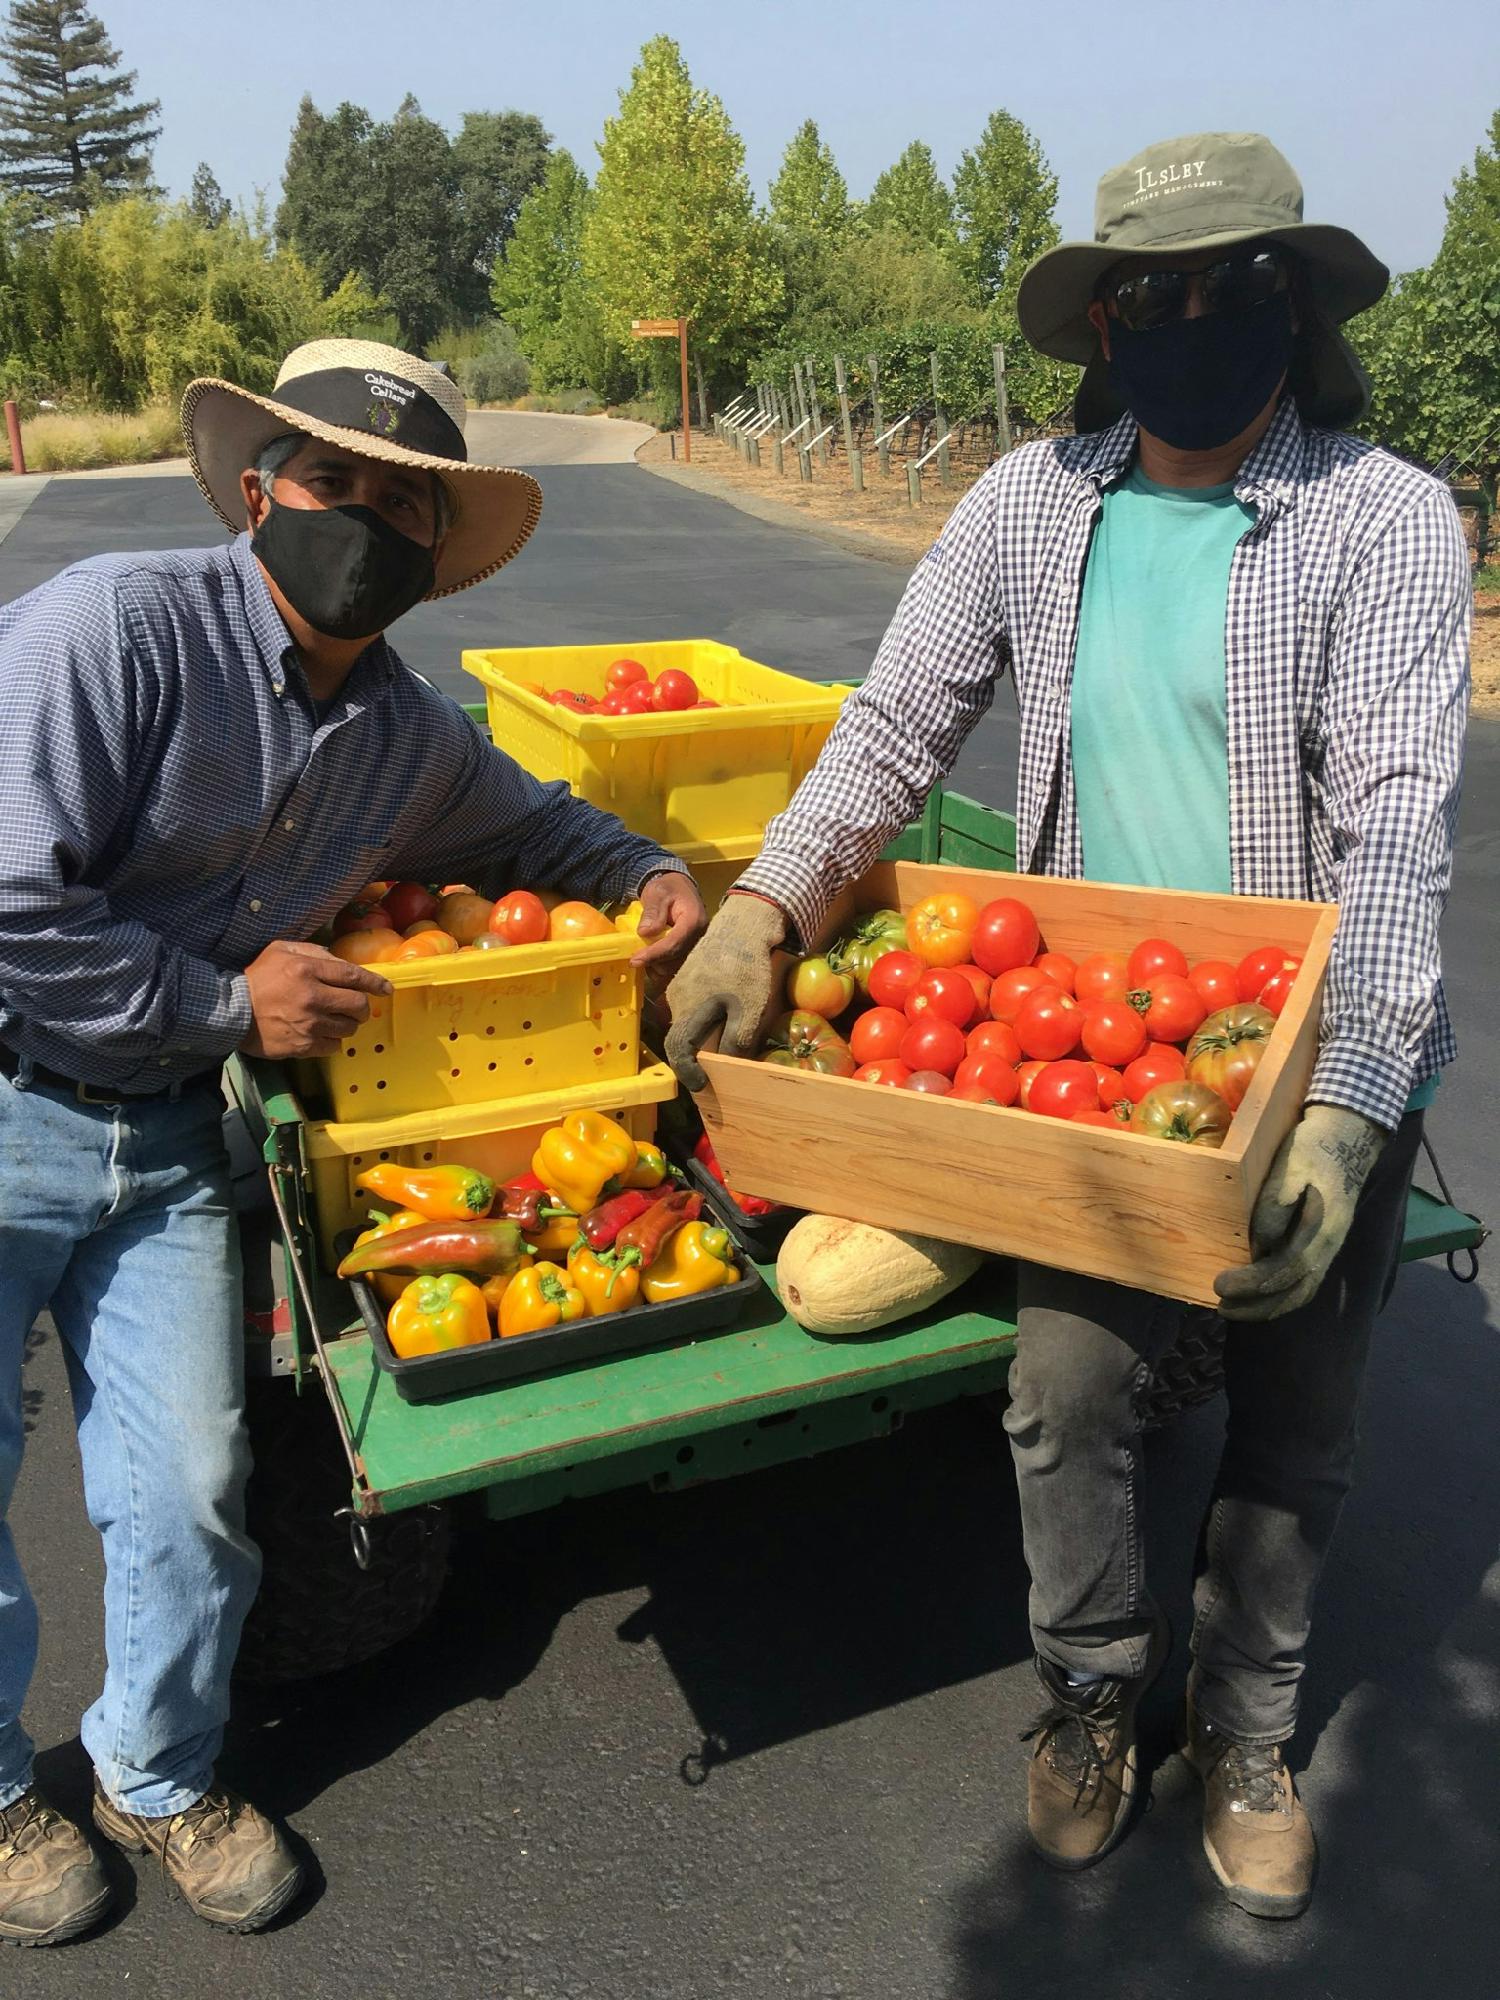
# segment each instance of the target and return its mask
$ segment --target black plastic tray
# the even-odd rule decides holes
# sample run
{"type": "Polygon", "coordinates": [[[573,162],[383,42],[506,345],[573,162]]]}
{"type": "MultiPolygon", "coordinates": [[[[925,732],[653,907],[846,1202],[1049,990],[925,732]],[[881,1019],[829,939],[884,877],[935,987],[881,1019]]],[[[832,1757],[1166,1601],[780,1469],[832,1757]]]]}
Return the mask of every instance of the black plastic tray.
{"type": "MultiPolygon", "coordinates": [[[[403,1400],[420,1401],[512,1380],[549,1373],[613,1353],[639,1350],[731,1326],[764,1297],[764,1284],[751,1262],[743,1261],[741,1280],[681,1300],[635,1306],[617,1314],[585,1318],[568,1324],[423,1356],[403,1358],[395,1354],[385,1329],[385,1308],[370,1284],[356,1277],[348,1281],[369,1333],[378,1364],[391,1375],[403,1400]]],[[[353,1245],[356,1231],[342,1232],[335,1245],[341,1259],[353,1245]]]]}
{"type": "Polygon", "coordinates": [[[691,1154],[672,1153],[671,1157],[691,1188],[701,1194],[716,1216],[745,1247],[758,1263],[774,1263],[781,1244],[804,1211],[790,1207],[779,1208],[768,1215],[756,1217],[747,1215],[726,1188],[691,1154]]]}

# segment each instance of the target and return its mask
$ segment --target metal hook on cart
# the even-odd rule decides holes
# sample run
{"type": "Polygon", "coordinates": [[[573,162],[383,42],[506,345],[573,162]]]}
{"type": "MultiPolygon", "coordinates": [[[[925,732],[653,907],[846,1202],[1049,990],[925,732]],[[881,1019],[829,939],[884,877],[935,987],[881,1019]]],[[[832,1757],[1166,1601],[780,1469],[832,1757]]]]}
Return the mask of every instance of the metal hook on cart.
{"type": "Polygon", "coordinates": [[[333,1519],[347,1519],[352,1554],[357,1567],[362,1571],[370,1571],[373,1559],[373,1544],[368,1523],[357,1515],[352,1507],[347,1506],[335,1510],[333,1519]]]}
{"type": "MultiPolygon", "coordinates": [[[[1479,1234],[1476,1243],[1448,1251],[1445,1260],[1450,1275],[1457,1283],[1473,1284],[1479,1276],[1479,1249],[1491,1234],[1483,1224],[1479,1224],[1479,1234]],[[1460,1270],[1457,1260],[1463,1257],[1468,1259],[1467,1270],[1460,1270]]],[[[1421,1142],[1444,1201],[1451,1208],[1457,1207],[1429,1138],[1424,1130],[1421,1142]]]]}

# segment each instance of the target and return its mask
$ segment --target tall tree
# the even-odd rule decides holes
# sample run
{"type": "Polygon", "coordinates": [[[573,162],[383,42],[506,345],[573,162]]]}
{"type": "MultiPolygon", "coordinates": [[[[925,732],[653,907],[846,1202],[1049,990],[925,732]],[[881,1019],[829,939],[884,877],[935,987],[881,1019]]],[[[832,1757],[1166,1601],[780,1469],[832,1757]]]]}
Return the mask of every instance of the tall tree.
{"type": "Polygon", "coordinates": [[[587,386],[602,394],[610,393],[638,357],[627,359],[620,343],[607,335],[597,299],[584,276],[582,264],[583,239],[591,196],[586,176],[566,150],[559,150],[550,157],[544,181],[522,202],[515,227],[492,273],[491,296],[495,309],[513,329],[532,367],[534,385],[543,391],[587,386]]]}
{"type": "Polygon", "coordinates": [[[415,97],[408,93],[391,122],[375,128],[370,145],[370,189],[382,227],[373,284],[396,315],[404,342],[420,350],[445,322],[466,309],[467,295],[453,228],[458,199],[458,177],[449,140],[442,127],[424,115],[415,97]]]}
{"type": "Polygon", "coordinates": [[[148,190],[159,103],[133,100],[137,72],[125,70],[100,21],[77,0],[13,0],[4,36],[0,38],[0,63],[8,74],[0,84],[0,186],[32,195],[45,215],[84,214],[107,195],[148,190]]]}
{"type": "Polygon", "coordinates": [[[494,262],[513,232],[522,203],[541,183],[547,170],[551,137],[536,116],[510,110],[500,113],[467,113],[452,149],[458,188],[455,260],[463,273],[466,309],[482,312],[494,262]]]}
{"type": "MultiPolygon", "coordinates": [[[[715,367],[741,361],[780,303],[782,278],[774,257],[766,255],[744,166],[744,149],[718,98],[694,87],[676,42],[662,35],[645,44],[615,117],[606,121],[597,178],[584,232],[584,272],[597,291],[610,333],[623,341],[633,316],[688,316],[699,373],[700,421],[703,416],[705,359],[715,367]]],[[[653,351],[652,367],[663,390],[669,389],[671,367],[659,351],[653,351]]]]}
{"type": "Polygon", "coordinates": [[[207,162],[200,161],[195,170],[188,200],[188,209],[200,223],[207,227],[219,227],[231,214],[231,204],[223,194],[215,176],[207,162]]]}
{"type": "Polygon", "coordinates": [[[953,196],[938,172],[932,151],[919,139],[910,144],[895,163],[878,177],[865,208],[865,217],[873,229],[899,230],[937,248],[948,249],[955,244],[953,196]]]}
{"type": "Polygon", "coordinates": [[[959,233],[959,260],[976,303],[1012,302],[1026,266],[1060,239],[1053,217],[1058,183],[1035,139],[1021,122],[1004,110],[993,112],[977,145],[962,154],[954,176],[953,190],[959,233]]]}
{"type": "Polygon", "coordinates": [[[850,219],[848,188],[829,147],[822,142],[815,121],[807,119],[786,147],[779,173],[770,186],[770,220],[786,229],[823,237],[834,237],[844,230],[850,219]]]}
{"type": "Polygon", "coordinates": [[[373,288],[379,256],[379,221],[372,198],[368,156],[373,124],[368,112],[350,103],[341,103],[331,115],[322,114],[305,94],[294,125],[283,175],[283,197],[275,217],[277,242],[295,249],[331,288],[347,273],[356,272],[373,288]]]}

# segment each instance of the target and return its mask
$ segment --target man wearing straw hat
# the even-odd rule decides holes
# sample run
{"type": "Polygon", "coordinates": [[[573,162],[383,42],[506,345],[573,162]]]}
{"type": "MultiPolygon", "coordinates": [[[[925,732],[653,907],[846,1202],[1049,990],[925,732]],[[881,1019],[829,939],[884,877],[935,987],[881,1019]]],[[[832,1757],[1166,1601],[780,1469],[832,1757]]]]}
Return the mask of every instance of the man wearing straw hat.
{"type": "Polygon", "coordinates": [[[386,345],[325,339],[290,354],[269,397],[209,379],[189,386],[183,415],[193,474],[233,539],[216,548],[101,558],[77,565],[0,611],[0,1938],[42,1945],[75,1936],[103,1918],[112,1892],[90,1842],[37,1791],[21,1712],[36,1658],[37,1616],[4,1518],[22,1455],[22,1349],[37,1315],[51,1305],[70,1375],[89,1512],[104,1541],[106,1681],[81,1730],[95,1773],[95,1826],[126,1851],[153,1854],[195,1913],[230,1931],[263,1929],[297,1894],[301,1867],[276,1825],[214,1777],[239,1631],[257,1585],[259,1557],[244,1533],[245,1442],[238,1245],[221,1126],[220,1068],[235,1049],[279,1060],[332,1052],[386,981],[306,941],[368,880],[391,877],[553,887],[600,902],[643,896],[641,964],[680,952],[702,929],[702,902],[678,859],[557,786],[538,783],[402,662],[382,634],[407,609],[487,579],[519,552],[537,524],[542,494],[526,473],[466,462],[463,398],[441,370],[386,345]]]}
{"type": "MultiPolygon", "coordinates": [[[[1255,1261],[1217,1281],[1228,1329],[1228,1438],[1200,1540],[1182,1746],[1204,1784],[1203,1848],[1229,1898],[1262,1917],[1296,1917],[1311,1897],[1317,1846],[1283,1754],[1294,1727],[1315,1586],[1350,1476],[1359,1388],[1372,1324],[1392,1284],[1422,1112],[1454,1047],[1439,980],[1438,926],[1450,878],[1468,692],[1469,561],[1454,508],[1441,483],[1346,433],[1367,407],[1368,385],[1339,326],[1382,296],[1388,271],[1351,232],[1303,222],[1301,184],[1279,151],[1257,134],[1204,134],[1151,147],[1099,182],[1095,240],[1052,249],[1025,274],[1017,301],[1023,332],[1042,351],[1083,365],[1074,438],[1023,445],[977,482],[914,575],[866,683],[849,701],[820,759],[673,986],[671,1056],[690,1087],[703,1085],[695,1052],[716,1028],[726,1052],[749,1051],[770,994],[770,951],[815,935],[830,901],[919,810],[1010,668],[1021,714],[1016,846],[1022,870],[1166,887],[1339,901],[1318,1058],[1303,1118],[1273,1163],[1253,1220],[1255,1261]]],[[[1016,1464],[1044,1712],[1030,1738],[1028,1830],[1039,1853],[1063,1870],[1094,1864],[1127,1832],[1136,1788],[1135,1709],[1171,1644],[1144,1582],[1134,1391],[1175,1338],[1181,1309],[1125,1288],[1033,1266],[1019,1272],[1019,1338],[1006,1423],[1016,1464]]]]}

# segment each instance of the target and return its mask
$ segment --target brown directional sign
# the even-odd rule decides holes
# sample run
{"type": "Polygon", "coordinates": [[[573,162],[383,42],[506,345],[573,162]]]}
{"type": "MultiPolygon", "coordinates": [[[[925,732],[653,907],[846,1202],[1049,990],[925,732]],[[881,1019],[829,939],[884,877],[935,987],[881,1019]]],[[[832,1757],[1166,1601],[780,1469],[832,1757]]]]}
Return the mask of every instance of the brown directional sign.
{"type": "Polygon", "coordinates": [[[632,321],[631,328],[632,338],[675,337],[679,334],[679,322],[675,319],[637,319],[632,321]]]}
{"type": "Polygon", "coordinates": [[[679,342],[684,459],[691,462],[691,433],[688,396],[687,318],[670,318],[666,319],[633,319],[631,325],[631,336],[640,339],[673,337],[679,342]]]}

